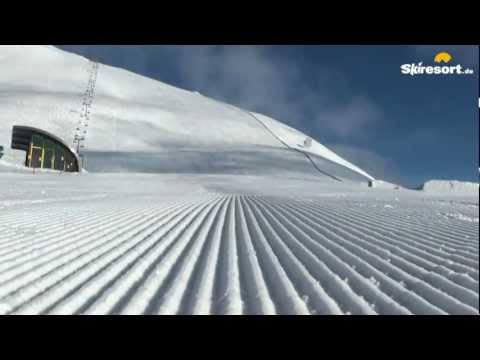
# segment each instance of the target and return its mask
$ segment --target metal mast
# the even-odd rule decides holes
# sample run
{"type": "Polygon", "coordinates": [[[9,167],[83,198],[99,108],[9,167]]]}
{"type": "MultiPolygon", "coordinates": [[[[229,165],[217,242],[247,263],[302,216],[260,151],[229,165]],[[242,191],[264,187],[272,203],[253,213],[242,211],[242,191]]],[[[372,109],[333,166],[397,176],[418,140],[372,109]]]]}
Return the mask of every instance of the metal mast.
{"type": "Polygon", "coordinates": [[[81,152],[83,150],[89,123],[94,95],[99,66],[97,62],[91,61],[90,60],[88,73],[89,77],[86,90],[82,96],[82,104],[80,112],[79,121],[76,128],[73,142],[73,146],[80,158],[82,163],[81,166],[83,169],[84,165],[84,158],[81,152]]]}

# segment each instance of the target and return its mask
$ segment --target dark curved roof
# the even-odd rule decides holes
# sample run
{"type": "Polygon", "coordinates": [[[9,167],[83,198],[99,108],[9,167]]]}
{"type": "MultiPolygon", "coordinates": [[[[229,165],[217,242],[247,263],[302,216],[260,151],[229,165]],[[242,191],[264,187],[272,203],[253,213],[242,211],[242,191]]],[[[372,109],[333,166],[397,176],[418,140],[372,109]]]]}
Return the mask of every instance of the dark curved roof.
{"type": "Polygon", "coordinates": [[[77,161],[77,164],[80,164],[79,156],[67,143],[57,136],[48,132],[44,130],[32,127],[26,126],[14,125],[12,131],[12,143],[11,145],[12,149],[28,150],[28,145],[30,141],[31,135],[36,134],[40,134],[45,136],[60,144],[65,147],[70,151],[77,161]],[[28,144],[27,143],[27,138],[28,136],[28,144]]]}

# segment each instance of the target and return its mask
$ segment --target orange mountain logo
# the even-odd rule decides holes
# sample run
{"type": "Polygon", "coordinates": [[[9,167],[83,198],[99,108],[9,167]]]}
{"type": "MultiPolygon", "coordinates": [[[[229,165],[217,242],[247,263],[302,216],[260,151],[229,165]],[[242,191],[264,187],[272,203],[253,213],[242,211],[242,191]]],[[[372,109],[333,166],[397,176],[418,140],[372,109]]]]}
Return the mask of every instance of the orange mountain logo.
{"type": "Polygon", "coordinates": [[[434,58],[434,62],[436,63],[440,63],[442,62],[447,63],[451,61],[452,60],[452,56],[449,53],[445,52],[439,52],[434,58]]]}

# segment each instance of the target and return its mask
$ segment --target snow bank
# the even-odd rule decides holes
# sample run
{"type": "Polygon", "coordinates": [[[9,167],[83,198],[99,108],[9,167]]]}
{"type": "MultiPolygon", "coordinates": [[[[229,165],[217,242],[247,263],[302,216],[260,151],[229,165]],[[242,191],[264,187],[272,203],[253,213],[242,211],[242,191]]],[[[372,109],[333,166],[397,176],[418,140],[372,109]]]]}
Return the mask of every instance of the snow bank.
{"type": "Polygon", "coordinates": [[[472,182],[465,182],[453,180],[430,180],[425,183],[422,188],[423,191],[433,193],[450,193],[473,194],[478,194],[479,190],[479,184],[472,182]]]}

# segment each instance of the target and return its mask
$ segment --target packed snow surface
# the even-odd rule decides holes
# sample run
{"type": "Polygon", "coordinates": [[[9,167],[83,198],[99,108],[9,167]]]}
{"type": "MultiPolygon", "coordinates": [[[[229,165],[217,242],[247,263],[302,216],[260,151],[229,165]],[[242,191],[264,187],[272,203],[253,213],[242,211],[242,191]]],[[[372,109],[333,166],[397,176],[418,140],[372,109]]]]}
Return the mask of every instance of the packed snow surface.
{"type": "Polygon", "coordinates": [[[0,177],[0,311],[5,314],[479,314],[479,259],[478,196],[431,197],[421,191],[376,189],[303,179],[273,179],[267,176],[208,175],[84,174],[75,175],[42,173],[24,174],[3,173],[0,177]]]}

